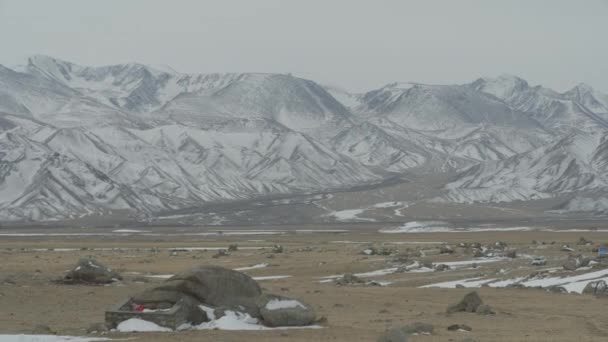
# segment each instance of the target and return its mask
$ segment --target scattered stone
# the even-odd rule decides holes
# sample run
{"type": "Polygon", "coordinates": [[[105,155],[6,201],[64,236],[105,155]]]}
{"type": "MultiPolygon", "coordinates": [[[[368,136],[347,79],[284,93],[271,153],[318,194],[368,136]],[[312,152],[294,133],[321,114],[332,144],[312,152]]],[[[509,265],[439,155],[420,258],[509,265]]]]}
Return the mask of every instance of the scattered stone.
{"type": "Polygon", "coordinates": [[[566,294],[568,293],[567,289],[562,286],[554,285],[546,288],[547,291],[553,293],[561,293],[566,294]]]}
{"type": "Polygon", "coordinates": [[[483,303],[477,292],[473,291],[465,295],[459,303],[451,305],[447,308],[447,313],[464,312],[475,312],[483,303]]]}
{"type": "Polygon", "coordinates": [[[68,284],[107,284],[115,281],[122,280],[122,276],[92,258],[83,258],[78,261],[75,267],[64,276],[63,283],[68,284]]]}
{"type": "Polygon", "coordinates": [[[440,248],[440,254],[452,254],[454,253],[454,249],[451,246],[447,245],[442,245],[440,248]]]}
{"type": "Polygon", "coordinates": [[[230,252],[234,252],[238,250],[238,244],[230,244],[228,248],[229,253],[230,252]]]}
{"type": "Polygon", "coordinates": [[[363,280],[351,273],[347,273],[337,280],[336,279],[336,284],[342,286],[352,285],[356,285],[365,283],[365,281],[363,280]]]}
{"type": "Polygon", "coordinates": [[[472,328],[469,326],[465,324],[455,324],[448,326],[447,330],[450,331],[472,331],[472,328]]]}
{"type": "Polygon", "coordinates": [[[2,282],[3,284],[8,285],[16,285],[16,282],[14,278],[9,276],[7,276],[2,282]]]}
{"type": "Polygon", "coordinates": [[[538,266],[542,266],[546,265],[546,258],[543,256],[535,256],[532,261],[531,264],[531,265],[538,266]]]}
{"type": "Polygon", "coordinates": [[[377,342],[407,342],[408,338],[406,334],[399,328],[392,328],[380,336],[377,340],[377,342]]]}
{"type": "Polygon", "coordinates": [[[374,255],[375,253],[375,249],[373,248],[367,248],[363,250],[362,250],[360,254],[367,255],[374,255]]]}
{"type": "Polygon", "coordinates": [[[561,251],[572,252],[576,251],[573,248],[566,244],[561,247],[561,251]]]}
{"type": "Polygon", "coordinates": [[[87,328],[86,332],[89,334],[105,334],[109,333],[110,329],[106,323],[102,322],[103,323],[93,323],[87,328]]]}
{"type": "Polygon", "coordinates": [[[147,277],[143,276],[137,276],[132,279],[133,282],[146,283],[147,283],[151,280],[147,277]]]}
{"type": "Polygon", "coordinates": [[[494,248],[501,250],[507,249],[508,245],[506,242],[502,241],[498,241],[494,243],[494,248]]]}
{"type": "Polygon", "coordinates": [[[58,334],[47,325],[39,324],[40,325],[36,325],[32,331],[33,334],[40,335],[54,335],[58,334]]]}
{"type": "Polygon", "coordinates": [[[455,288],[462,289],[467,288],[463,285],[461,284],[457,284],[456,283],[455,288]]]}
{"type": "Polygon", "coordinates": [[[587,241],[584,237],[580,237],[577,243],[577,245],[592,245],[593,243],[592,241],[588,240],[587,241]]]}
{"type": "Polygon", "coordinates": [[[228,252],[224,249],[219,249],[216,254],[213,255],[212,258],[217,258],[229,256],[228,252]]]}
{"type": "Polygon", "coordinates": [[[316,318],[315,310],[309,305],[305,304],[300,301],[291,298],[270,294],[265,294],[258,297],[256,301],[256,304],[261,316],[263,324],[270,327],[285,326],[304,326],[312,324],[316,318]]]}
{"type": "Polygon", "coordinates": [[[442,271],[446,271],[451,269],[452,268],[448,265],[444,264],[439,264],[434,267],[434,270],[439,272],[442,271]]]}
{"type": "Polygon", "coordinates": [[[434,330],[434,326],[432,324],[419,322],[414,322],[414,323],[407,325],[404,326],[400,328],[405,334],[432,334],[434,330]]]}
{"type": "Polygon", "coordinates": [[[483,315],[491,315],[495,314],[495,313],[490,306],[486,304],[482,304],[477,308],[476,313],[483,315]]]}
{"type": "Polygon", "coordinates": [[[515,250],[510,250],[504,255],[509,258],[513,258],[513,259],[517,257],[517,251],[515,250]]]}
{"type": "Polygon", "coordinates": [[[272,248],[271,252],[276,254],[280,253],[283,253],[284,251],[284,249],[282,245],[274,245],[272,248]]]}

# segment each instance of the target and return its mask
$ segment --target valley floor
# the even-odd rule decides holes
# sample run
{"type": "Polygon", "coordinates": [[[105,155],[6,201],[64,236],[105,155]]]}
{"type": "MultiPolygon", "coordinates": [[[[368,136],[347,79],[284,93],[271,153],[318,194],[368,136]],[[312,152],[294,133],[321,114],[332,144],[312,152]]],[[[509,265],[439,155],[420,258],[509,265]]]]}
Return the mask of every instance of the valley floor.
{"type": "MultiPolygon", "coordinates": [[[[540,269],[558,269],[569,253],[560,251],[561,245],[568,244],[584,255],[593,256],[592,248],[608,240],[608,221],[596,221],[594,231],[559,231],[450,232],[395,234],[382,234],[374,225],[302,226],[287,230],[254,228],[221,229],[184,227],[143,232],[144,228],[85,231],[79,230],[42,229],[0,230],[0,334],[30,333],[37,324],[44,324],[62,335],[84,336],[90,323],[102,322],[107,308],[172,274],[196,265],[210,264],[233,268],[268,264],[243,271],[254,277],[271,277],[259,281],[264,290],[298,298],[313,305],[319,317],[325,317],[322,329],[300,329],[265,331],[189,331],[174,333],[113,333],[106,337],[119,339],[128,338],[138,341],[372,341],[388,328],[420,321],[433,324],[436,332],[430,336],[412,336],[411,341],[461,341],[468,337],[478,341],[605,341],[608,337],[607,299],[589,295],[556,293],[530,288],[495,288],[491,283],[478,289],[482,299],[496,311],[496,315],[484,316],[472,313],[445,314],[446,307],[460,300],[471,289],[453,288],[421,288],[421,286],[473,278],[506,280],[528,275],[540,269]],[[90,255],[122,274],[125,279],[121,284],[103,286],[57,285],[52,280],[59,278],[81,258],[90,255]],[[360,254],[370,245],[395,249],[401,252],[425,250],[429,255],[411,260],[468,265],[441,272],[416,272],[390,273],[394,265],[390,256],[360,254]],[[456,247],[460,242],[490,244],[502,240],[519,253],[517,258],[477,259],[456,247]],[[364,279],[391,283],[386,286],[338,286],[332,282],[321,282],[328,277],[346,273],[361,273],[364,279]],[[239,250],[225,257],[211,258],[217,248],[225,248],[232,243],[238,243],[239,250]],[[454,246],[456,253],[449,255],[436,255],[432,252],[444,243],[454,246]],[[446,330],[449,325],[462,323],[471,326],[472,332],[454,332],[446,330]],[[529,265],[534,255],[546,256],[548,264],[539,268],[529,265]],[[285,253],[272,254],[269,248],[277,243],[285,246],[285,253]],[[575,244],[582,235],[595,244],[587,246],[575,244]],[[471,268],[469,263],[478,263],[478,268],[471,268]]],[[[599,263],[591,270],[556,274],[565,277],[608,268],[599,263]]]]}

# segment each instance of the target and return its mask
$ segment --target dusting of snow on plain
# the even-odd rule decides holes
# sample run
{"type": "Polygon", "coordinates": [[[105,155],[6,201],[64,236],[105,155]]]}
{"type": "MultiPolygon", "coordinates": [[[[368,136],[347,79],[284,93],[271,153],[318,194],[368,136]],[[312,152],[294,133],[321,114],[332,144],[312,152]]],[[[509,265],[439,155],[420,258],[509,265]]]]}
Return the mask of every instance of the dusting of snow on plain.
{"type": "Polygon", "coordinates": [[[265,306],[266,309],[271,310],[288,309],[301,307],[299,308],[306,308],[303,304],[296,300],[275,299],[269,300],[265,306]]]}

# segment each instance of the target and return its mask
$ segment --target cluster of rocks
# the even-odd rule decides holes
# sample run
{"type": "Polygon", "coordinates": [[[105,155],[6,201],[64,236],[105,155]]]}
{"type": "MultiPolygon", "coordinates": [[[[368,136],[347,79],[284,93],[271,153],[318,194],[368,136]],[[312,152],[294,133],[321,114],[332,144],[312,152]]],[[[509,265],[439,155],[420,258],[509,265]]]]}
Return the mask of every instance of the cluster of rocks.
{"type": "MultiPolygon", "coordinates": [[[[210,317],[198,306],[203,305],[214,309],[214,315],[216,319],[222,317],[227,310],[249,314],[251,317],[259,319],[265,326],[302,326],[312,324],[317,316],[311,306],[294,299],[271,294],[263,294],[259,284],[249,276],[243,273],[217,266],[200,266],[175,275],[159,285],[144,291],[131,298],[132,306],[145,310],[163,310],[179,305],[185,308],[188,312],[187,321],[195,325],[208,321],[210,317]]],[[[117,322],[107,322],[113,325],[117,322]]]]}
{"type": "Polygon", "coordinates": [[[89,284],[93,285],[98,284],[107,284],[122,280],[122,276],[116,272],[92,258],[81,258],[78,262],[63,278],[60,282],[66,284],[89,284]]]}
{"type": "Polygon", "coordinates": [[[569,255],[566,261],[562,265],[565,270],[573,271],[576,270],[581,267],[586,267],[590,265],[591,259],[587,257],[585,257],[579,254],[577,255],[570,254],[572,255],[569,255]]]}

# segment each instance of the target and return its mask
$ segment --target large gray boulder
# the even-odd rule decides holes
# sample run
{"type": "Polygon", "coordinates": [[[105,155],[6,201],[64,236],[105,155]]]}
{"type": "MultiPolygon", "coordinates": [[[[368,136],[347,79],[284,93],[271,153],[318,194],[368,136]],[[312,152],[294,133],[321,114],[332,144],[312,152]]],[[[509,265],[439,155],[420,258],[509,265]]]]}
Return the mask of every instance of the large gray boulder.
{"type": "Polygon", "coordinates": [[[78,262],[63,278],[63,283],[70,284],[107,284],[118,280],[122,280],[122,278],[119,274],[92,258],[81,258],[78,262]]]}
{"type": "Polygon", "coordinates": [[[447,313],[464,312],[476,312],[477,310],[483,303],[477,292],[473,291],[465,295],[462,300],[458,303],[451,305],[447,308],[447,313]]]}
{"type": "Polygon", "coordinates": [[[189,297],[201,303],[215,307],[224,307],[237,309],[240,311],[249,313],[252,317],[260,317],[254,300],[261,295],[261,290],[257,282],[244,273],[217,266],[199,266],[175,275],[156,287],[145,291],[133,297],[134,302],[142,304],[147,308],[152,307],[160,308],[172,305],[184,297],[189,297]]]}
{"type": "Polygon", "coordinates": [[[257,307],[259,311],[264,325],[272,327],[283,326],[304,326],[312,324],[315,320],[316,316],[314,309],[310,306],[298,300],[281,296],[270,294],[265,294],[258,297],[256,301],[257,307]]]}
{"type": "Polygon", "coordinates": [[[380,336],[377,340],[377,342],[407,342],[408,340],[407,334],[403,332],[400,328],[394,328],[389,330],[380,336]]]}

